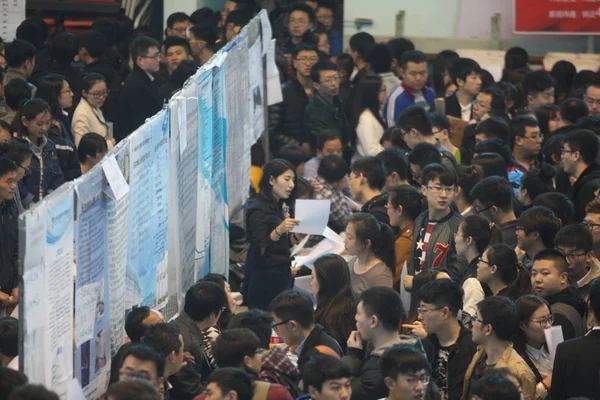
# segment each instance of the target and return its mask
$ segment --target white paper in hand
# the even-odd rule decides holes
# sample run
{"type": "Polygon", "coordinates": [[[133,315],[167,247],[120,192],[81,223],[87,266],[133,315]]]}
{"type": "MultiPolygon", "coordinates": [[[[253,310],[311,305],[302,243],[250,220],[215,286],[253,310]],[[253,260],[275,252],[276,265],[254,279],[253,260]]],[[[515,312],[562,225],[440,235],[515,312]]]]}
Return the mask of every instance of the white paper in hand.
{"type": "Polygon", "coordinates": [[[320,235],[323,234],[328,222],[330,209],[330,200],[305,200],[301,199],[296,201],[295,212],[295,218],[301,221],[291,232],[300,233],[320,235]]]}
{"type": "Polygon", "coordinates": [[[129,186],[123,175],[114,155],[112,155],[102,163],[102,167],[107,180],[109,185],[106,190],[106,192],[109,196],[115,200],[119,200],[129,192],[129,186]]]}
{"type": "Polygon", "coordinates": [[[299,243],[292,248],[291,255],[292,257],[299,253],[305,246],[307,242],[310,237],[310,235],[306,235],[299,243]]]}
{"type": "Polygon", "coordinates": [[[552,360],[554,360],[557,346],[564,341],[563,333],[561,326],[553,326],[548,329],[544,329],[544,333],[546,341],[547,346],[552,360]]]}

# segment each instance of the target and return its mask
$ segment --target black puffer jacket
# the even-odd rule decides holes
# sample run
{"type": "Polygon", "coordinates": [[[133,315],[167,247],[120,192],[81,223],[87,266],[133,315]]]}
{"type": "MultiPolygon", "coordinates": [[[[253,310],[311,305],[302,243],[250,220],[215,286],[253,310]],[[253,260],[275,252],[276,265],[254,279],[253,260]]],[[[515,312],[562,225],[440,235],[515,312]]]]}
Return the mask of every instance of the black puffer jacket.
{"type": "Polygon", "coordinates": [[[17,264],[18,256],[18,211],[17,206],[14,200],[4,201],[0,206],[0,291],[9,295],[16,286],[17,288],[18,280],[18,268],[17,264]]]}
{"type": "Polygon", "coordinates": [[[306,130],[304,118],[305,110],[309,100],[304,88],[296,78],[283,84],[282,88],[283,102],[269,107],[269,132],[275,148],[278,149],[288,144],[293,144],[299,145],[310,141],[306,130]]]}

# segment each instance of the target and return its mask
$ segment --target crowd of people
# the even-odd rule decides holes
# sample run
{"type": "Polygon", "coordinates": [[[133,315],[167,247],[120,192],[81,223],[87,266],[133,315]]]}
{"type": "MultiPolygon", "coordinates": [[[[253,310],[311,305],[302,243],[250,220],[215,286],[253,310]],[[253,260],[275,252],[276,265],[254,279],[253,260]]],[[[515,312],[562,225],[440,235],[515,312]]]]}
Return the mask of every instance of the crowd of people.
{"type": "MultiPolygon", "coordinates": [[[[351,36],[346,53],[335,25],[337,5],[326,1],[305,0],[269,13],[277,44],[275,58],[281,76],[283,101],[268,108],[269,155],[258,142],[252,149],[252,193],[245,210],[246,228],[232,227],[232,258],[242,263],[240,288],[247,311],[239,309],[226,277],[210,274],[195,282],[185,294],[184,310],[170,323],[156,310],[138,306],[128,314],[125,329],[129,340],[113,357],[106,399],[285,400],[406,400],[410,399],[475,400],[599,399],[600,393],[600,159],[600,77],[597,71],[578,71],[571,62],[560,61],[548,72],[530,65],[528,53],[520,47],[507,50],[502,77],[498,82],[475,61],[446,49],[432,59],[402,37],[381,44],[365,31],[351,36]],[[295,199],[328,199],[331,203],[328,227],[345,239],[342,254],[323,254],[310,266],[293,266],[292,246],[304,239],[293,232],[295,199]],[[294,281],[304,276],[311,280],[311,293],[294,286],[294,281]],[[556,346],[553,327],[557,327],[564,340],[556,346]]],[[[170,14],[163,38],[156,38],[126,17],[98,18],[86,33],[49,32],[42,18],[30,17],[17,28],[16,39],[0,48],[0,399],[58,399],[47,387],[32,385],[19,370],[18,291],[18,215],[64,183],[88,172],[110,149],[161,109],[166,101],[259,11],[252,0],[228,0],[218,13],[204,7],[191,14],[170,14]]]]}

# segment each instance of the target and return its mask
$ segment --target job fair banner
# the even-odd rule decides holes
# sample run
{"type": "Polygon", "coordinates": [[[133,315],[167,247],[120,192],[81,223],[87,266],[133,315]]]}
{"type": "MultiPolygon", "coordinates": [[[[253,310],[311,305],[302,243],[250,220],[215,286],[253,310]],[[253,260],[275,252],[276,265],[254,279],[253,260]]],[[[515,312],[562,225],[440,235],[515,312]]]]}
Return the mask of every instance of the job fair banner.
{"type": "Polygon", "coordinates": [[[233,214],[242,210],[249,193],[250,148],[264,134],[267,111],[265,61],[272,32],[264,9],[239,35],[197,71],[163,109],[108,152],[101,162],[75,182],[67,183],[19,216],[20,266],[23,275],[20,306],[21,368],[33,383],[43,384],[60,394],[61,399],[100,399],[108,387],[112,357],[126,341],[124,325],[128,312],[137,307],[146,306],[160,310],[168,321],[181,311],[186,290],[207,273],[229,274],[229,223],[233,214]]]}
{"type": "Polygon", "coordinates": [[[515,33],[555,34],[559,33],[570,34],[596,34],[600,33],[600,2],[591,0],[571,0],[567,1],[549,0],[514,0],[515,24],[514,29],[515,33]]]}

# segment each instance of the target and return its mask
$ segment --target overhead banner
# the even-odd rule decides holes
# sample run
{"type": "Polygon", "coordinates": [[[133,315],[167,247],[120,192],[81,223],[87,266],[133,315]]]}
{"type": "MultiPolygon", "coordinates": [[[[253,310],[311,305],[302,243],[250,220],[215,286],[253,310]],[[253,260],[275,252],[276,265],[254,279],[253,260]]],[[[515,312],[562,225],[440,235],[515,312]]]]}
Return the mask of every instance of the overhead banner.
{"type": "Polygon", "coordinates": [[[514,33],[539,34],[596,34],[600,33],[600,2],[591,0],[514,0],[515,24],[514,33]]]}

